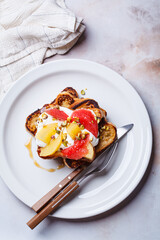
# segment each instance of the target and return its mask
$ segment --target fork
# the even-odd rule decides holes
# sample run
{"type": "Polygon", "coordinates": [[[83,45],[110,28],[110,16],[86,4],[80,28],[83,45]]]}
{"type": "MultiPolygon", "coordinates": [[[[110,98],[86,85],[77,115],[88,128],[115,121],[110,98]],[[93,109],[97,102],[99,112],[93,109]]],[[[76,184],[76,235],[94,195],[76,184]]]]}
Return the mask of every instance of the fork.
{"type": "Polygon", "coordinates": [[[118,144],[117,142],[111,146],[108,152],[108,154],[103,156],[104,160],[100,161],[98,165],[94,169],[79,177],[66,187],[63,191],[58,194],[58,196],[53,199],[50,203],[34,216],[31,220],[27,222],[27,225],[32,229],[33,229],[43,220],[51,213],[55,210],[56,210],[59,205],[76,190],[80,185],[80,183],[90,176],[90,175],[97,174],[103,171],[109,164],[116,150],[118,144]]]}

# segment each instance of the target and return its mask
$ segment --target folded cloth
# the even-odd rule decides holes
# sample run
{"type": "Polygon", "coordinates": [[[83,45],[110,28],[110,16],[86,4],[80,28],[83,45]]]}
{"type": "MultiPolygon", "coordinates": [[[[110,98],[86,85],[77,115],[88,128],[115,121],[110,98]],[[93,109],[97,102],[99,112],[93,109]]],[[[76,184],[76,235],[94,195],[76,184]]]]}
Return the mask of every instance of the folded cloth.
{"type": "Polygon", "coordinates": [[[75,14],[66,7],[64,0],[1,0],[0,3],[0,97],[4,94],[13,82],[29,70],[43,63],[45,59],[56,54],[65,54],[76,42],[86,27],[82,23],[82,19],[75,16],[75,14]]]}

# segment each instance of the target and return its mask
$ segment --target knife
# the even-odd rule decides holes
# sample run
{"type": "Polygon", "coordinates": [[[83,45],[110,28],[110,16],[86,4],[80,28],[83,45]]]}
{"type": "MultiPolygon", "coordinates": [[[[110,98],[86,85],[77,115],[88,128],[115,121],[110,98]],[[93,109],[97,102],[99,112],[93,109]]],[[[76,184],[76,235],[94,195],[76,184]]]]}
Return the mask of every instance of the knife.
{"type": "Polygon", "coordinates": [[[132,129],[133,125],[134,124],[130,124],[128,125],[127,125],[117,129],[117,137],[116,141],[112,144],[95,159],[89,166],[85,168],[81,175],[76,178],[77,179],[73,181],[69,184],[68,184],[66,188],[62,191],[45,207],[34,216],[31,220],[27,222],[27,225],[32,229],[33,229],[43,220],[59,206],[62,202],[76,190],[79,186],[80,182],[81,182],[91,173],[104,162],[104,157],[107,151],[109,151],[109,149],[119,142],[119,140],[123,137],[132,129]]]}
{"type": "MultiPolygon", "coordinates": [[[[53,188],[40,199],[32,206],[32,209],[36,212],[38,212],[52,199],[63,190],[66,186],[70,184],[70,182],[78,176],[81,176],[81,173],[84,174],[88,171],[90,171],[95,164],[98,160],[95,159],[87,168],[85,167],[87,166],[81,166],[77,168],[68,175],[60,182],[53,188]],[[86,168],[86,170],[85,172],[84,170],[86,168]]],[[[123,127],[117,129],[117,138],[116,142],[118,142],[133,126],[134,125],[130,124],[123,127]]],[[[104,153],[105,153],[110,150],[113,144],[109,146],[104,153]]],[[[101,154],[100,156],[102,156],[101,154]]]]}

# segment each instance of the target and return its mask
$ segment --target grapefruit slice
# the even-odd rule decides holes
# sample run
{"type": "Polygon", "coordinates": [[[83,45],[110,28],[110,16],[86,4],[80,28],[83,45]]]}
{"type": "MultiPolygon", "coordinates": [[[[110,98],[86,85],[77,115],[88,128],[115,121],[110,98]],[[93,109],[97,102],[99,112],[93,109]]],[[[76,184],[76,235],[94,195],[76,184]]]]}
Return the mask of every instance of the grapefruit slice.
{"type": "Polygon", "coordinates": [[[65,149],[64,149],[61,151],[64,157],[75,160],[81,159],[81,158],[86,156],[87,155],[89,150],[88,149],[87,147],[89,142],[89,134],[87,134],[85,139],[80,140],[76,140],[74,141],[74,145],[71,146],[65,149]]]}
{"type": "Polygon", "coordinates": [[[46,113],[52,116],[56,119],[61,120],[59,121],[63,121],[67,120],[68,116],[65,112],[55,108],[56,109],[50,109],[46,111],[46,113]]]}
{"type": "Polygon", "coordinates": [[[77,121],[77,118],[81,124],[96,137],[97,137],[98,133],[98,124],[96,120],[95,119],[94,115],[90,110],[84,109],[78,109],[74,111],[71,116],[71,120],[73,121],[77,121]]]}

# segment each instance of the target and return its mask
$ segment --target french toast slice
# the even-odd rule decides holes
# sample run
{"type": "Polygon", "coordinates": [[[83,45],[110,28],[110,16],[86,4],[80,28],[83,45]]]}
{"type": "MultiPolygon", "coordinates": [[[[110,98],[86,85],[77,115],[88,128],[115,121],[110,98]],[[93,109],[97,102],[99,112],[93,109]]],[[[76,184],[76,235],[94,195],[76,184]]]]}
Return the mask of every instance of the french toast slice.
{"type": "MultiPolygon", "coordinates": [[[[116,128],[112,123],[108,123],[106,119],[107,114],[105,110],[99,107],[98,103],[93,99],[85,98],[78,98],[78,94],[76,90],[71,87],[67,87],[60,93],[58,95],[50,104],[46,104],[40,109],[38,109],[29,115],[26,120],[26,124],[25,125],[27,130],[34,136],[36,135],[37,129],[37,122],[39,117],[44,110],[51,108],[55,108],[58,106],[60,106],[68,108],[72,110],[83,108],[92,110],[95,114],[98,120],[99,132],[100,133],[99,140],[99,144],[95,147],[94,147],[92,151],[94,151],[94,157],[89,159],[85,158],[83,158],[79,160],[63,159],[65,165],[71,168],[76,168],[74,167],[80,166],[84,164],[88,164],[94,160],[95,156],[99,155],[101,151],[102,151],[108,146],[113,143],[116,138],[116,128]]],[[[42,158],[47,159],[51,159],[59,158],[57,157],[63,158],[63,153],[62,155],[61,151],[57,151],[53,154],[48,156],[41,156],[42,147],[38,147],[37,150],[38,155],[42,158]]]]}
{"type": "Polygon", "coordinates": [[[100,122],[102,118],[106,117],[106,112],[104,109],[100,108],[98,104],[95,100],[87,98],[86,99],[82,98],[78,98],[78,94],[74,88],[68,87],[69,88],[65,88],[57,97],[54,101],[49,104],[45,104],[41,109],[38,109],[32,113],[27,117],[25,126],[30,133],[35,136],[37,129],[36,124],[37,126],[37,121],[42,112],[46,110],[44,109],[52,108],[58,106],[60,106],[68,108],[72,110],[83,108],[93,110],[93,111],[100,122]]]}
{"type": "Polygon", "coordinates": [[[99,127],[100,133],[99,142],[98,144],[95,148],[95,150],[97,155],[99,154],[115,141],[116,137],[117,137],[116,134],[116,127],[111,123],[106,121],[106,119],[102,119],[102,120],[99,127]]]}

